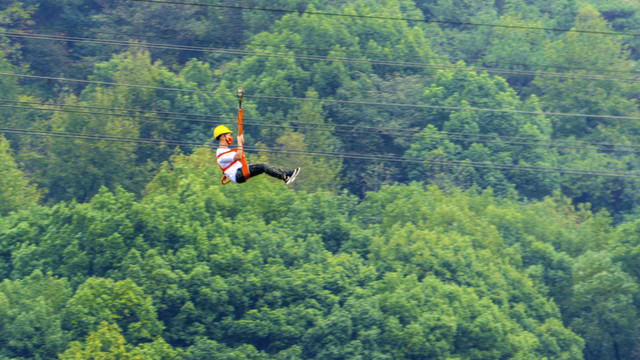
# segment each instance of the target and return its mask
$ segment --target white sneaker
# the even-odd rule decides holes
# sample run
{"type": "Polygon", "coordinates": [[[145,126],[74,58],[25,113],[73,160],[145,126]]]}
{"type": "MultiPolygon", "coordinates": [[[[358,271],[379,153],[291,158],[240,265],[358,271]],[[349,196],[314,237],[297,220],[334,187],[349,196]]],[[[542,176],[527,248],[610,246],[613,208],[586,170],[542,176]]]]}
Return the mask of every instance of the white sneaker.
{"type": "Polygon", "coordinates": [[[291,172],[292,173],[287,173],[286,177],[285,178],[285,184],[290,184],[295,180],[297,176],[300,171],[300,168],[296,168],[296,169],[291,172]]]}

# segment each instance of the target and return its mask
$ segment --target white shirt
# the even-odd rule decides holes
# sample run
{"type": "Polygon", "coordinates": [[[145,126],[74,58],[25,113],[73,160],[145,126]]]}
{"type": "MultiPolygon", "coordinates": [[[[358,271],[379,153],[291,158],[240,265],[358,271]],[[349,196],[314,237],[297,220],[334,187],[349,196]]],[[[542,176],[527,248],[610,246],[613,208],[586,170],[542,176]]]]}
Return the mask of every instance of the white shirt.
{"type": "Polygon", "coordinates": [[[242,168],[242,162],[235,160],[236,150],[227,148],[218,148],[216,153],[218,165],[222,168],[227,170],[224,170],[224,175],[230,180],[235,183],[237,183],[236,176],[238,169],[242,168]]]}

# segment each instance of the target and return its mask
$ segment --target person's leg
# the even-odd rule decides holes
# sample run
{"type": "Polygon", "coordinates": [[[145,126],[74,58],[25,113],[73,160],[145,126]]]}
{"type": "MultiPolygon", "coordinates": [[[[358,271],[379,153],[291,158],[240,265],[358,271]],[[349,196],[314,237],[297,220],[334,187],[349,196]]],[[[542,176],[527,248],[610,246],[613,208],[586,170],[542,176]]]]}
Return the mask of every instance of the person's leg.
{"type": "MultiPolygon", "coordinates": [[[[285,179],[286,171],[271,165],[264,163],[257,163],[248,165],[249,175],[251,177],[259,175],[264,173],[270,176],[284,181],[285,179]]],[[[236,178],[237,183],[242,183],[246,181],[242,172],[240,168],[237,173],[236,178]]]]}
{"type": "Polygon", "coordinates": [[[255,164],[249,164],[249,170],[250,176],[258,175],[264,173],[272,177],[283,180],[285,176],[286,172],[283,170],[274,166],[270,165],[266,163],[259,163],[255,164]]]}

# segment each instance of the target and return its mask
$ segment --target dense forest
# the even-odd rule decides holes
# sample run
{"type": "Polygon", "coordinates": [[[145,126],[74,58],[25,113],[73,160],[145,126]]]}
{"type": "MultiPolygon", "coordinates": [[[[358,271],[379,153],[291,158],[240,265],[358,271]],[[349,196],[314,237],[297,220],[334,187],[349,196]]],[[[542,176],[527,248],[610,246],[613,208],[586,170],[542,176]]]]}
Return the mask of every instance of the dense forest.
{"type": "Polygon", "coordinates": [[[183,0],[3,0],[0,9],[0,360],[17,359],[519,359],[640,360],[640,81],[640,2],[624,0],[310,0],[183,0]],[[235,129],[238,87],[242,87],[247,160],[303,170],[290,186],[265,176],[223,187],[211,130],[220,123],[235,129]]]}

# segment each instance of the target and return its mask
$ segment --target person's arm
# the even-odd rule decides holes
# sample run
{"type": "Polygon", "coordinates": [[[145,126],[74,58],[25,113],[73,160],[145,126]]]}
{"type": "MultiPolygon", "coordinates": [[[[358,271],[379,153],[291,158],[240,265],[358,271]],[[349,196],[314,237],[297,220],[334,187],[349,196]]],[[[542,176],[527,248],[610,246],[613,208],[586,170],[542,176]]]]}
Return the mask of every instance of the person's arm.
{"type": "Polygon", "coordinates": [[[239,160],[242,159],[244,153],[243,149],[244,139],[243,135],[239,135],[237,138],[238,143],[237,150],[235,156],[235,160],[239,160]]]}

